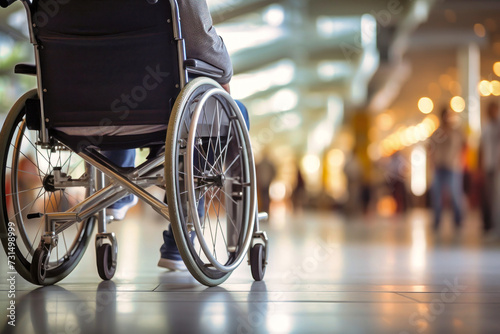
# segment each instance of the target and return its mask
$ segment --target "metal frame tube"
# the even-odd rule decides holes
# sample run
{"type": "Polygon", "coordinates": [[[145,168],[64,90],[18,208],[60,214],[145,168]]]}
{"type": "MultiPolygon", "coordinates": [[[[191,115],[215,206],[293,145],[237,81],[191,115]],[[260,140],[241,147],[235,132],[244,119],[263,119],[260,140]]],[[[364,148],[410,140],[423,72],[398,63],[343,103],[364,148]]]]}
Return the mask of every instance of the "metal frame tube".
{"type": "Polygon", "coordinates": [[[37,82],[37,90],[40,103],[41,112],[40,117],[40,139],[43,144],[48,144],[49,142],[48,134],[45,123],[45,116],[43,98],[43,85],[41,73],[40,57],[39,52],[39,46],[35,36],[33,28],[37,25],[32,21],[32,9],[31,2],[25,0],[21,0],[26,11],[28,23],[30,42],[34,47],[34,53],[36,70],[37,82]]]}
{"type": "Polygon", "coordinates": [[[178,4],[176,0],[169,0],[171,8],[172,13],[173,27],[174,37],[177,42],[177,48],[178,60],[180,83],[180,89],[184,88],[186,84],[188,79],[188,75],[187,71],[184,67],[184,63],[186,59],[186,55],[185,44],[184,40],[182,36],[181,21],[178,4]]]}
{"type": "MultiPolygon", "coordinates": [[[[168,206],[164,203],[156,198],[141,187],[132,182],[128,177],[121,175],[115,167],[116,166],[109,165],[103,160],[103,156],[93,149],[89,149],[88,148],[79,153],[79,155],[83,159],[105,174],[111,179],[125,188],[130,192],[137,196],[151,206],[154,210],[165,218],[170,221],[168,206]]],[[[133,172],[129,174],[133,174],[133,172]]]]}

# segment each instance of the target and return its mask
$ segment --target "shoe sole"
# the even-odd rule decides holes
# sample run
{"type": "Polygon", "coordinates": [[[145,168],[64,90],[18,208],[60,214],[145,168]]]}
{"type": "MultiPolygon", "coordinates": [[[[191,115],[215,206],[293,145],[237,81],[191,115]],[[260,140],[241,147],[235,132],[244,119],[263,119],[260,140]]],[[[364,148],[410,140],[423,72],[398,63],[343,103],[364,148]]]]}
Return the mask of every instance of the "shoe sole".
{"type": "Polygon", "coordinates": [[[187,271],[187,267],[185,265],[182,261],[178,261],[162,258],[161,258],[158,263],[158,267],[160,267],[168,269],[175,271],[187,271]]]}

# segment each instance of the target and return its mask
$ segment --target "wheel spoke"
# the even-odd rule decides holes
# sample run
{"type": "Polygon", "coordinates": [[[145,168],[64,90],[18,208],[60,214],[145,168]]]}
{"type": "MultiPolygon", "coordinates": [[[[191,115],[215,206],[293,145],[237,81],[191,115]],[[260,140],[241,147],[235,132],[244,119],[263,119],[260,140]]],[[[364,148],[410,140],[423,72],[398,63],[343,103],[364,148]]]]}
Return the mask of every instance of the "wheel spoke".
{"type": "Polygon", "coordinates": [[[18,191],[14,193],[9,193],[7,194],[6,192],[5,196],[7,197],[20,194],[32,191],[35,191],[41,188],[43,188],[43,186],[39,186],[41,187],[31,188],[26,190],[18,191]]]}
{"type": "MultiPolygon", "coordinates": [[[[212,206],[215,212],[217,217],[217,220],[220,224],[220,221],[218,213],[212,200],[212,206]]],[[[226,249],[228,248],[226,238],[225,240],[223,233],[222,235],[226,249]]],[[[214,251],[215,253],[216,242],[214,242],[214,251]]],[[[217,192],[215,192],[214,195],[214,197],[217,197],[217,192]]],[[[217,260],[217,258],[214,253],[214,257],[215,256],[217,260]]],[[[220,190],[218,187],[217,191],[220,190]]],[[[219,202],[220,204],[220,199],[219,202]]]]}
{"type": "MultiPolygon", "coordinates": [[[[236,224],[229,214],[228,215],[228,211],[225,205],[223,203],[222,205],[226,213],[226,215],[229,219],[231,223],[235,229],[238,233],[238,236],[240,232],[236,224]]],[[[219,198],[219,202],[222,203],[222,202],[219,198]]],[[[227,198],[227,195],[226,196],[227,198]]]]}
{"type": "Polygon", "coordinates": [[[227,154],[229,150],[229,146],[231,142],[233,137],[231,135],[233,121],[231,119],[229,122],[229,128],[227,138],[228,138],[227,142],[225,146],[225,150],[224,157],[222,162],[222,166],[224,166],[226,164],[227,154]]]}
{"type": "MultiPolygon", "coordinates": [[[[28,138],[24,132],[23,131],[23,135],[26,139],[32,146],[34,149],[35,147],[36,152],[40,154],[42,154],[39,150],[36,145],[32,143],[32,141],[28,138]]],[[[46,158],[44,156],[44,158],[50,165],[50,161],[46,158]]],[[[43,158],[43,155],[42,156],[43,158]]]]}
{"type": "Polygon", "coordinates": [[[38,170],[43,173],[38,167],[38,164],[36,164],[25,154],[18,149],[15,145],[11,143],[10,145],[21,154],[25,158],[30,162],[36,167],[37,167],[38,170]]]}
{"type": "MultiPolygon", "coordinates": [[[[39,176],[39,174],[37,174],[30,172],[18,169],[17,168],[17,172],[22,173],[28,174],[36,176],[39,176]]],[[[6,169],[8,169],[12,171],[13,171],[13,168],[8,166],[6,166],[6,169]]]]}
{"type": "Polygon", "coordinates": [[[226,167],[225,173],[227,173],[237,160],[240,158],[240,154],[238,154],[227,168],[226,167]]]}
{"type": "Polygon", "coordinates": [[[43,188],[41,188],[35,199],[29,203],[24,207],[17,213],[12,216],[9,217],[9,221],[14,219],[17,216],[21,217],[22,220],[22,215],[21,215],[24,210],[29,206],[30,206],[30,210],[29,210],[30,212],[32,208],[37,200],[41,197],[40,193],[42,192],[43,188]]]}

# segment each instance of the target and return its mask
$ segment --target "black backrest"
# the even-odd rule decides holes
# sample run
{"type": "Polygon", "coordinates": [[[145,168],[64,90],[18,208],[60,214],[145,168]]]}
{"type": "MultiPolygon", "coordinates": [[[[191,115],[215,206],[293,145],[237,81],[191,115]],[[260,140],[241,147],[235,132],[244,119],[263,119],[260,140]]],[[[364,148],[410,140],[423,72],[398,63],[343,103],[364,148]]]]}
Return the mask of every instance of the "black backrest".
{"type": "Polygon", "coordinates": [[[47,127],[74,126],[78,127],[120,125],[139,125],[167,123],[173,101],[178,93],[179,76],[178,71],[176,46],[173,42],[173,34],[170,5],[168,0],[160,0],[155,3],[151,0],[71,0],[67,1],[39,0],[34,3],[33,21],[35,25],[35,35],[39,43],[42,84],[44,91],[44,108],[47,127]]]}

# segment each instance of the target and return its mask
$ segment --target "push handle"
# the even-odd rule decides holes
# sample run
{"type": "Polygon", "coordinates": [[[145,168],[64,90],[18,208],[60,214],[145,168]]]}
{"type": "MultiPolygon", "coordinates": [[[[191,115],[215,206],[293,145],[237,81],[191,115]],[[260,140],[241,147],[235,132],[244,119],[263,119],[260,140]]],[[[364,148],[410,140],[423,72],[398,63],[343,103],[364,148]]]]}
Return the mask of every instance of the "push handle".
{"type": "Polygon", "coordinates": [[[16,1],[17,0],[0,0],[0,7],[6,8],[16,1]]]}

